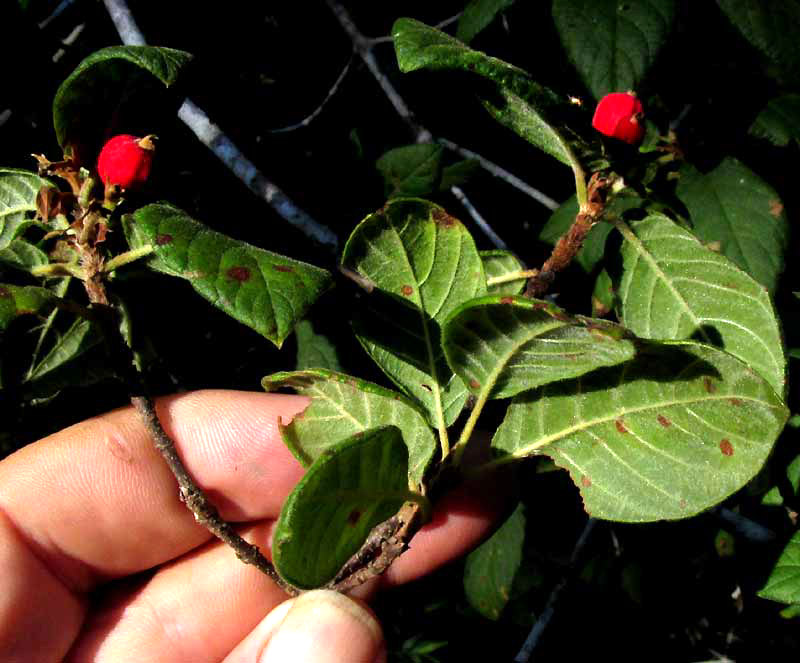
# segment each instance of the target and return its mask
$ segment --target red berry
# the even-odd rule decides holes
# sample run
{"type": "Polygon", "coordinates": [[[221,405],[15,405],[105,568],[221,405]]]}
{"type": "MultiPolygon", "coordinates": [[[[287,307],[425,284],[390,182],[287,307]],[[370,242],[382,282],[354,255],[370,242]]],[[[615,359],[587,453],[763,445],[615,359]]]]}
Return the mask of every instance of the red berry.
{"type": "Polygon", "coordinates": [[[152,135],[141,138],[123,134],[115,136],[106,142],[100,153],[97,164],[97,171],[104,185],[113,184],[125,189],[142,184],[147,180],[150,171],[153,153],[155,148],[152,135]]]}
{"type": "Polygon", "coordinates": [[[639,143],[644,136],[645,128],[641,121],[643,116],[643,107],[638,98],[631,92],[624,93],[611,93],[601,99],[597,106],[592,122],[593,127],[605,135],[616,138],[632,145],[639,143]]]}

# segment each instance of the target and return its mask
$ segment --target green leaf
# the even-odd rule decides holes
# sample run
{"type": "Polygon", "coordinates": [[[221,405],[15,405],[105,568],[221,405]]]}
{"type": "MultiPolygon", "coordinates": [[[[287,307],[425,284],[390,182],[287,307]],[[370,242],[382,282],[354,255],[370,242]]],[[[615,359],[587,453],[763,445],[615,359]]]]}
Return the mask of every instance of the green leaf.
{"type": "Polygon", "coordinates": [[[313,368],[324,369],[329,369],[333,371],[341,371],[341,367],[336,349],[325,336],[315,333],[311,323],[304,319],[295,328],[297,347],[296,370],[300,371],[313,368]]]}
{"type": "Polygon", "coordinates": [[[608,322],[580,317],[570,317],[555,305],[544,301],[515,296],[491,295],[469,301],[452,314],[443,326],[442,343],[448,362],[453,370],[468,386],[471,392],[481,398],[506,398],[550,382],[576,377],[600,367],[611,366],[627,361],[636,354],[633,342],[624,338],[624,329],[608,322]]]}
{"type": "Polygon", "coordinates": [[[57,139],[62,148],[84,144],[93,149],[110,127],[111,120],[123,101],[130,102],[131,97],[144,88],[148,96],[154,83],[169,87],[176,82],[179,72],[193,58],[189,53],[169,48],[146,46],[114,46],[98,50],[83,60],[57,90],[53,104],[53,118],[57,139]]]}
{"type": "Polygon", "coordinates": [[[441,180],[439,186],[439,191],[447,191],[454,186],[461,186],[468,182],[481,168],[480,163],[477,159],[465,159],[446,166],[442,170],[441,180]]]}
{"type": "Polygon", "coordinates": [[[74,386],[87,386],[114,375],[113,369],[105,356],[90,357],[90,351],[103,343],[102,332],[88,320],[79,318],[73,324],[57,341],[45,356],[32,369],[24,379],[26,392],[39,398],[52,396],[63,388],[74,386]]]}
{"type": "MultiPolygon", "coordinates": [[[[798,455],[786,466],[784,474],[787,481],[787,488],[790,488],[794,496],[800,495],[800,455],[798,455]]],[[[763,497],[761,503],[766,506],[781,506],[784,502],[783,496],[778,486],[773,486],[763,497]]]]}
{"type": "MultiPolygon", "coordinates": [[[[558,208],[552,214],[540,232],[539,239],[554,246],[563,235],[567,233],[574,222],[578,212],[578,203],[574,194],[558,208]]],[[[591,272],[594,268],[604,257],[606,240],[611,231],[612,227],[610,223],[600,222],[590,231],[576,257],[575,261],[587,272],[591,272]]],[[[606,215],[621,216],[625,211],[639,207],[643,203],[639,197],[617,196],[609,204],[606,211],[606,215]]]]}
{"type": "Polygon", "coordinates": [[[519,503],[513,512],[493,535],[466,558],[463,583],[467,600],[474,609],[488,619],[497,620],[509,599],[513,581],[522,561],[522,554],[525,532],[525,518],[523,504],[519,503]]]}
{"type": "Polygon", "coordinates": [[[795,604],[800,603],[800,531],[794,533],[773,569],[765,586],[757,593],[760,597],[789,604],[795,604]]]}
{"type": "Polygon", "coordinates": [[[625,240],[622,247],[623,273],[618,291],[623,324],[640,337],[654,339],[693,339],[719,346],[739,358],[761,374],[779,394],[784,394],[786,364],[779,326],[769,295],[765,289],[726,258],[704,247],[693,235],[662,215],[653,215],[631,224],[632,233],[623,227],[625,240]]]}
{"type": "Polygon", "coordinates": [[[430,423],[440,430],[454,422],[469,397],[465,385],[452,372],[445,361],[440,344],[440,326],[452,310],[468,300],[486,291],[482,262],[472,238],[464,226],[441,207],[422,200],[404,199],[392,201],[381,210],[368,216],[353,232],[344,249],[342,264],[375,286],[366,301],[369,308],[356,325],[357,336],[365,349],[387,375],[417,403],[423,408],[430,423]]]}
{"type": "Polygon", "coordinates": [[[0,168],[0,250],[4,249],[28,227],[36,222],[31,216],[36,212],[36,202],[37,194],[43,186],[52,186],[49,182],[28,171],[4,168],[0,168]]]}
{"type": "Polygon", "coordinates": [[[603,269],[597,276],[592,296],[592,312],[593,316],[598,317],[606,316],[616,308],[616,291],[612,280],[607,270],[603,269]]]}
{"type": "Polygon", "coordinates": [[[525,276],[518,276],[519,273],[525,271],[525,266],[511,251],[501,250],[479,251],[487,281],[487,289],[489,294],[503,294],[514,295],[519,294],[524,290],[527,279],[525,276]]]}
{"type": "Polygon", "coordinates": [[[749,131],[751,135],[766,139],[779,146],[785,146],[792,140],[800,142],[800,94],[791,93],[777,97],[769,101],[767,105],[759,114],[751,126],[749,131]]]}
{"type": "Polygon", "coordinates": [[[146,206],[122,218],[126,238],[132,249],[151,245],[155,252],[146,264],[156,271],[186,279],[199,294],[229,315],[261,334],[280,347],[297,322],[303,318],[311,305],[331,284],[330,274],[324,270],[265,250],[231,238],[209,229],[174,206],[159,203],[146,206]]]}
{"type": "Polygon", "coordinates": [[[613,92],[622,92],[636,89],[655,59],[670,32],[675,15],[675,0],[652,0],[640,1],[618,0],[553,0],[552,10],[554,21],[567,55],[596,99],[613,92]]]}
{"type": "Polygon", "coordinates": [[[494,20],[495,16],[513,5],[514,0],[471,0],[464,10],[458,22],[456,37],[463,42],[468,43],[494,20]]]}
{"type": "Polygon", "coordinates": [[[705,243],[719,242],[722,253],[771,291],[775,290],[778,278],[784,266],[784,256],[788,243],[789,228],[783,205],[776,191],[749,169],[733,158],[726,158],[712,171],[705,175],[690,167],[682,168],[677,194],[689,210],[695,234],[705,243]]]}
{"type": "Polygon", "coordinates": [[[491,445],[507,457],[499,462],[540,454],[550,456],[557,465],[567,469],[581,491],[587,513],[602,519],[636,522],[689,517],[716,504],[746,484],[760,470],[789,414],[784,404],[769,385],[751,369],[727,353],[703,344],[679,343],[643,344],[636,359],[621,366],[598,370],[574,380],[556,383],[515,397],[491,445]]]}
{"type": "Polygon", "coordinates": [[[574,169],[580,167],[568,143],[547,118],[556,112],[570,109],[569,103],[551,90],[534,82],[526,72],[505,62],[469,48],[460,41],[443,32],[412,19],[402,18],[395,22],[392,31],[399,68],[405,73],[424,68],[435,70],[463,70],[492,82],[496,93],[482,96],[485,107],[499,121],[539,148],[574,169]]]}
{"type": "Polygon", "coordinates": [[[436,144],[428,143],[404,146],[390,150],[377,160],[376,167],[384,178],[386,197],[391,198],[410,196],[426,196],[436,190],[441,171],[441,159],[444,147],[436,144]]]}
{"type": "Polygon", "coordinates": [[[47,255],[37,247],[23,239],[20,238],[12,240],[5,248],[0,249],[0,264],[22,271],[30,272],[32,268],[46,265],[49,261],[47,255]]]}
{"type": "Polygon", "coordinates": [[[268,391],[289,387],[311,399],[311,403],[301,415],[296,415],[288,426],[281,426],[281,433],[285,443],[302,464],[306,467],[345,440],[358,433],[382,426],[393,425],[399,427],[408,450],[409,462],[409,478],[414,486],[420,484],[425,470],[436,448],[435,438],[423,415],[418,408],[398,393],[360,379],[332,371],[319,369],[269,375],[262,380],[262,386],[268,391]]]}
{"type": "Polygon", "coordinates": [[[410,495],[406,485],[408,457],[399,429],[392,426],[359,433],[337,445],[313,464],[286,500],[273,537],[273,561],[279,574],[293,586],[303,589],[319,587],[331,580],[352,555],[356,553],[373,527],[395,515],[410,495]]]}
{"type": "Polygon", "coordinates": [[[731,22],[748,41],[776,64],[787,78],[796,80],[800,75],[800,55],[797,48],[796,37],[800,32],[800,4],[795,0],[784,0],[780,2],[763,2],[763,0],[717,0],[717,4],[731,22]]]}
{"type": "Polygon", "coordinates": [[[33,286],[19,286],[7,284],[0,284],[0,331],[4,331],[15,318],[24,315],[36,314],[45,315],[53,308],[57,299],[50,291],[45,288],[33,286]]]}

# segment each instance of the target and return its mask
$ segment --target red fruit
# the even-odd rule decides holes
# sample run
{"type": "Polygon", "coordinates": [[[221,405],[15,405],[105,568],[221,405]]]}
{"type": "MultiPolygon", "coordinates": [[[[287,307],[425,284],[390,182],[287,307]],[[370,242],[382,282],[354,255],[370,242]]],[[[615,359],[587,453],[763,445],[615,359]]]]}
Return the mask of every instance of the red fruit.
{"type": "Polygon", "coordinates": [[[632,145],[639,143],[644,136],[645,128],[642,122],[643,114],[643,107],[638,98],[631,92],[624,93],[611,93],[601,99],[596,109],[592,122],[593,127],[605,135],[616,138],[632,145]]]}
{"type": "Polygon", "coordinates": [[[100,153],[97,164],[97,171],[104,185],[114,184],[124,189],[133,187],[144,183],[149,176],[155,145],[153,140],[155,136],[150,135],[143,138],[124,134],[115,136],[106,142],[100,153]]]}

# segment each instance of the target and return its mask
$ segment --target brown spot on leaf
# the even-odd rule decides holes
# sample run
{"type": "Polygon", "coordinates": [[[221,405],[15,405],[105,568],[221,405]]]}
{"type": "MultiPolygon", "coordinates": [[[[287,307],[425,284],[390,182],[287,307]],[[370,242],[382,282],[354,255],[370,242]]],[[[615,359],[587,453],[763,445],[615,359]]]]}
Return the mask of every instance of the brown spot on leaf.
{"type": "Polygon", "coordinates": [[[421,385],[419,385],[427,391],[432,393],[432,388],[428,385],[424,383],[421,383],[421,385]]]}
{"type": "Polygon", "coordinates": [[[685,499],[681,499],[679,503],[679,508],[683,510],[684,510],[687,508],[688,504],[686,500],[685,499]]]}
{"type": "Polygon", "coordinates": [[[628,432],[628,430],[625,426],[622,418],[615,420],[615,426],[618,432],[623,434],[628,432]]]}
{"type": "Polygon", "coordinates": [[[402,294],[405,296],[410,296],[413,292],[413,288],[409,285],[403,285],[401,289],[402,294]]]}
{"type": "Polygon", "coordinates": [[[581,477],[581,484],[582,486],[587,488],[591,486],[592,485],[592,481],[591,480],[588,476],[585,475],[581,477]]]}
{"type": "Polygon", "coordinates": [[[240,266],[229,268],[226,272],[227,276],[231,279],[237,281],[241,283],[248,281],[251,277],[251,273],[249,268],[240,266]]]}
{"type": "Polygon", "coordinates": [[[443,210],[439,209],[434,209],[432,213],[432,217],[435,223],[440,226],[448,229],[457,226],[457,220],[453,217],[448,214],[443,210]]]}
{"type": "Polygon", "coordinates": [[[776,217],[780,216],[784,209],[784,207],[780,200],[770,200],[769,203],[769,212],[772,216],[776,217]]]}
{"type": "Polygon", "coordinates": [[[735,398],[730,398],[729,401],[732,405],[737,406],[742,406],[743,404],[742,400],[739,399],[734,397],[735,398]]]}
{"type": "Polygon", "coordinates": [[[507,296],[500,298],[500,303],[502,304],[509,305],[514,303],[514,301],[513,297],[507,296]]]}
{"type": "Polygon", "coordinates": [[[155,239],[156,245],[161,246],[169,244],[173,242],[173,236],[169,234],[165,233],[163,234],[158,234],[155,239]]]}
{"type": "Polygon", "coordinates": [[[480,382],[476,379],[474,378],[470,380],[469,385],[471,388],[476,389],[480,388],[480,382]]]}
{"type": "Polygon", "coordinates": [[[362,512],[357,509],[353,509],[349,514],[347,520],[349,525],[354,526],[358,523],[362,512]]]}
{"type": "Polygon", "coordinates": [[[729,457],[734,454],[734,450],[732,445],[728,439],[723,439],[719,445],[721,451],[724,455],[729,457]]]}
{"type": "Polygon", "coordinates": [[[290,273],[294,271],[294,268],[290,266],[282,265],[273,265],[273,268],[277,271],[286,273],[290,273]]]}
{"type": "Polygon", "coordinates": [[[710,394],[714,393],[716,391],[716,387],[712,381],[710,377],[704,377],[703,382],[705,391],[710,394]]]}
{"type": "Polygon", "coordinates": [[[671,425],[671,421],[663,415],[659,414],[657,418],[658,421],[660,425],[666,428],[670,426],[671,425]]]}
{"type": "Polygon", "coordinates": [[[11,297],[11,293],[9,289],[5,287],[0,286],[0,298],[9,298],[11,297]]]}

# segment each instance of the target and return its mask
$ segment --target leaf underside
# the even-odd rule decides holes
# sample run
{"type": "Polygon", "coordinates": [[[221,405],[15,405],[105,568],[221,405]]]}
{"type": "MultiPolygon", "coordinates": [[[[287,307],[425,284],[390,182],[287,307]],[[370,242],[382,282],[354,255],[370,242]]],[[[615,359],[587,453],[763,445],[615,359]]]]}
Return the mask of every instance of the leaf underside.
{"type": "Polygon", "coordinates": [[[19,286],[8,284],[0,284],[0,331],[4,331],[13,320],[22,315],[46,315],[54,306],[57,298],[50,291],[45,288],[33,286],[19,286]]]}
{"type": "Polygon", "coordinates": [[[37,194],[43,186],[52,186],[49,182],[28,171],[14,169],[0,168],[0,250],[6,249],[25,229],[34,223],[33,215],[36,211],[36,202],[37,194]]]}
{"type": "Polygon", "coordinates": [[[324,454],[351,436],[370,429],[390,425],[397,425],[408,448],[409,462],[409,479],[414,486],[420,484],[425,470],[435,450],[436,444],[435,438],[422,413],[402,395],[361,379],[328,370],[315,369],[288,373],[278,373],[264,378],[261,385],[268,391],[289,387],[298,393],[311,398],[311,403],[304,412],[294,417],[289,425],[281,426],[281,434],[287,446],[306,468],[324,454]]]}
{"type": "Polygon", "coordinates": [[[273,541],[273,561],[278,572],[287,582],[301,589],[320,587],[333,578],[345,563],[360,547],[373,527],[396,514],[408,497],[406,482],[408,455],[398,427],[386,427],[357,434],[338,444],[314,463],[286,500],[275,530],[273,541]]]}
{"type": "Polygon", "coordinates": [[[605,321],[570,317],[552,303],[522,297],[493,295],[472,300],[453,313],[444,326],[443,345],[450,366],[468,386],[471,392],[479,396],[487,394],[489,398],[507,398],[550,382],[576,377],[600,367],[616,365],[634,357],[635,343],[624,338],[624,329],[605,321]]]}
{"type": "Polygon", "coordinates": [[[779,395],[784,393],[786,365],[778,322],[769,295],[765,289],[726,258],[706,248],[691,234],[664,216],[654,215],[630,225],[636,238],[626,238],[622,247],[623,274],[618,293],[621,304],[623,324],[638,336],[650,339],[692,339],[716,345],[742,360],[762,375],[779,395]]]}
{"type": "Polygon", "coordinates": [[[521,294],[525,287],[527,279],[524,277],[504,280],[527,268],[511,251],[501,250],[479,251],[487,281],[487,293],[492,294],[503,294],[514,295],[521,294]]]}
{"type": "Polygon", "coordinates": [[[331,284],[330,274],[324,270],[265,250],[231,238],[209,229],[193,219],[180,209],[167,204],[160,203],[143,207],[123,219],[126,237],[132,249],[148,245],[153,246],[154,254],[147,264],[153,270],[188,280],[199,294],[232,317],[263,335],[279,347],[315,301],[331,284]]]}
{"type": "Polygon", "coordinates": [[[510,459],[541,454],[550,456],[556,464],[568,470],[583,497],[585,508],[592,516],[612,520],[638,522],[689,517],[720,502],[741,487],[760,470],[788,416],[784,403],[760,376],[732,356],[712,347],[693,343],[643,344],[636,359],[619,366],[595,371],[577,379],[553,384],[516,396],[491,445],[510,459]]]}

